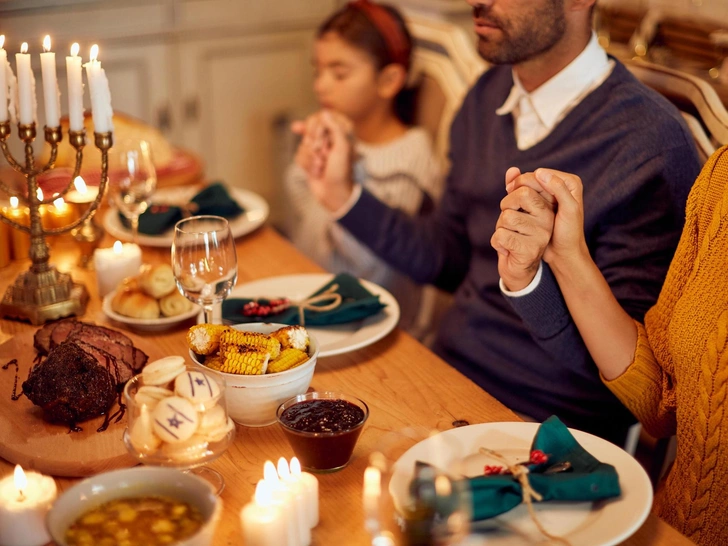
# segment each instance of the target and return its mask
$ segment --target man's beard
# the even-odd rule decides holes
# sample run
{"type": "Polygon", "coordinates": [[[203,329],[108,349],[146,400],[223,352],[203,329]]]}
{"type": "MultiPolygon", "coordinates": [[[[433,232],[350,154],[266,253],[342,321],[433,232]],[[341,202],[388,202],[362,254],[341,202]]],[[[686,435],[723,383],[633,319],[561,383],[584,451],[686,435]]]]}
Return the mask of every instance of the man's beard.
{"type": "Polygon", "coordinates": [[[566,28],[566,23],[562,0],[549,0],[545,5],[533,9],[530,13],[521,15],[508,21],[503,21],[491,14],[488,9],[483,6],[475,6],[474,11],[474,18],[484,20],[500,29],[501,39],[495,39],[478,35],[478,52],[488,62],[492,64],[517,64],[535,57],[540,54],[549,50],[562,38],[566,28]]]}

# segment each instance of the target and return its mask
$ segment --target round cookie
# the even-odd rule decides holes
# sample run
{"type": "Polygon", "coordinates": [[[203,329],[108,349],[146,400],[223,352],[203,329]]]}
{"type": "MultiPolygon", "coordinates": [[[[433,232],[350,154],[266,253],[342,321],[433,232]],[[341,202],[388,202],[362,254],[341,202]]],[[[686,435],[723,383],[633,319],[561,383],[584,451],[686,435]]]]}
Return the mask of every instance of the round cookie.
{"type": "Polygon", "coordinates": [[[195,434],[185,441],[174,443],[167,443],[162,446],[161,451],[164,455],[171,459],[181,462],[189,462],[198,460],[206,455],[208,450],[208,441],[198,434],[195,434]]]}
{"type": "Polygon", "coordinates": [[[219,405],[216,405],[200,414],[200,422],[197,433],[207,438],[211,441],[219,441],[219,439],[212,440],[211,437],[217,438],[218,434],[221,429],[227,430],[227,422],[228,418],[223,407],[219,405]]]}
{"type": "Polygon", "coordinates": [[[142,406],[140,415],[135,421],[129,432],[129,440],[133,447],[139,452],[143,454],[148,455],[154,452],[159,448],[161,441],[153,432],[152,425],[152,421],[148,407],[142,406]]]}
{"type": "Polygon", "coordinates": [[[181,442],[188,439],[196,432],[199,422],[199,418],[198,414],[190,402],[181,397],[173,396],[165,398],[159,402],[152,413],[152,426],[155,434],[163,441],[173,443],[181,442]]]}
{"type": "Polygon", "coordinates": [[[146,365],[142,371],[142,377],[145,385],[160,386],[165,385],[174,380],[177,376],[185,371],[185,362],[183,357],[179,356],[168,356],[152,362],[146,365]]]}
{"type": "Polygon", "coordinates": [[[177,376],[174,387],[175,394],[188,400],[196,406],[200,405],[204,408],[207,409],[213,406],[219,397],[220,393],[220,388],[217,382],[209,377],[208,375],[199,371],[190,371],[188,370],[177,376]]]}
{"type": "Polygon", "coordinates": [[[162,387],[147,385],[142,385],[138,390],[134,398],[136,404],[147,406],[150,411],[154,409],[161,399],[172,396],[175,394],[170,390],[162,387]]]}
{"type": "Polygon", "coordinates": [[[235,425],[231,418],[227,418],[223,423],[218,424],[218,425],[199,432],[199,434],[205,437],[209,442],[213,443],[221,441],[225,438],[229,431],[233,429],[235,425]]]}

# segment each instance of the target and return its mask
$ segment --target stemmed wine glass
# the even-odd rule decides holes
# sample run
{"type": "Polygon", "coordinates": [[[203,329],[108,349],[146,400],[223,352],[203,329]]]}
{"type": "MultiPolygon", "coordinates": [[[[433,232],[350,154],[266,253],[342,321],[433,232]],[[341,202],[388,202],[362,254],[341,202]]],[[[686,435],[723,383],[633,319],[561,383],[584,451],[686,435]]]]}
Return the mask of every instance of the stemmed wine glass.
{"type": "Polygon", "coordinates": [[[180,221],[176,224],[171,252],[173,269],[179,291],[193,302],[203,307],[205,323],[213,323],[213,305],[222,302],[229,294],[237,280],[237,260],[234,240],[227,220],[217,216],[194,216],[180,221]]]}
{"type": "Polygon", "coordinates": [[[143,140],[125,140],[114,146],[109,152],[109,195],[114,205],[130,222],[132,229],[132,239],[135,244],[138,240],[138,234],[139,216],[146,211],[151,198],[157,186],[157,176],[153,160],[150,142],[143,140]]]}

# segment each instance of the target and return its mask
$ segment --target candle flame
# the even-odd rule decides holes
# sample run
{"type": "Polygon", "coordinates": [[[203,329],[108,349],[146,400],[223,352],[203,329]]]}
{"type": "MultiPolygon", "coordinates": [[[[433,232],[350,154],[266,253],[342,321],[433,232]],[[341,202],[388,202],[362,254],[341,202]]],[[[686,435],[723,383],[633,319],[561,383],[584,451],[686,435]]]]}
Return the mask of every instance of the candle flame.
{"type": "Polygon", "coordinates": [[[256,504],[263,506],[269,506],[272,502],[272,489],[270,485],[264,480],[259,480],[256,486],[254,497],[256,504]]]}
{"type": "Polygon", "coordinates": [[[113,250],[114,254],[122,254],[123,248],[123,246],[121,242],[117,240],[113,245],[113,250]]]}
{"type": "Polygon", "coordinates": [[[16,209],[17,209],[19,205],[19,201],[18,197],[14,196],[11,196],[10,198],[10,202],[11,208],[16,209]]]}
{"type": "Polygon", "coordinates": [[[58,209],[64,208],[65,202],[63,198],[59,198],[53,201],[53,203],[54,207],[58,209]]]}
{"type": "Polygon", "coordinates": [[[301,474],[301,467],[300,462],[295,456],[291,459],[290,466],[291,475],[296,476],[300,476],[301,474]]]}
{"type": "Polygon", "coordinates": [[[27,478],[24,471],[20,465],[16,465],[14,472],[14,484],[21,498],[24,496],[24,492],[27,487],[27,478]]]}
{"type": "Polygon", "coordinates": [[[278,461],[277,467],[277,471],[280,478],[285,480],[290,477],[290,471],[287,460],[281,456],[278,461]]]}
{"type": "Polygon", "coordinates": [[[93,44],[90,50],[90,60],[92,61],[96,61],[98,57],[99,49],[98,44],[93,44]]]}
{"type": "Polygon", "coordinates": [[[21,45],[21,50],[19,51],[23,54],[26,54],[28,51],[28,46],[27,42],[23,42],[21,45]]]}
{"type": "Polygon", "coordinates": [[[276,471],[275,465],[270,461],[266,461],[264,464],[264,480],[267,482],[274,483],[278,481],[278,475],[276,471]]]}
{"type": "Polygon", "coordinates": [[[46,35],[43,40],[43,48],[44,52],[49,52],[51,49],[51,39],[49,35],[46,35]]]}
{"type": "Polygon", "coordinates": [[[80,52],[80,47],[78,43],[73,43],[70,50],[71,54],[71,56],[78,56],[79,50],[80,52]]]}
{"type": "Polygon", "coordinates": [[[81,176],[77,176],[74,180],[74,186],[76,190],[77,191],[82,194],[86,194],[88,190],[87,186],[84,180],[81,176]]]}
{"type": "Polygon", "coordinates": [[[5,40],[5,35],[0,35],[0,48],[1,50],[4,46],[5,40]]]}
{"type": "Polygon", "coordinates": [[[44,196],[43,192],[41,188],[37,188],[36,195],[36,196],[39,202],[44,200],[44,196]]]}

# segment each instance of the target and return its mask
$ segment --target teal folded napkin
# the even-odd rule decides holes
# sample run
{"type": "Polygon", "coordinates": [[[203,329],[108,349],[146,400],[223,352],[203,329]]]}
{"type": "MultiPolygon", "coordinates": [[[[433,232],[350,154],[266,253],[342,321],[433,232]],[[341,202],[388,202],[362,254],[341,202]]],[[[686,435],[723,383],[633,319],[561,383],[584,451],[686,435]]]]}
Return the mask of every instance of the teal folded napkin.
{"type": "MultiPolygon", "coordinates": [[[[599,461],[589,453],[577,442],[564,424],[557,417],[552,416],[539,427],[532,443],[531,450],[540,450],[549,458],[544,463],[527,465],[529,470],[527,475],[531,488],[542,496],[541,502],[556,500],[563,501],[594,501],[619,496],[621,493],[618,474],[613,466],[599,461]],[[567,462],[571,465],[567,471],[555,473],[545,472],[550,468],[567,462]]],[[[462,480],[470,492],[472,508],[471,519],[475,521],[491,518],[511,510],[523,502],[522,486],[516,477],[509,474],[482,475],[462,480]]],[[[421,488],[422,472],[416,470],[415,477],[410,485],[410,493],[416,505],[419,500],[414,494],[421,488]]],[[[524,460],[528,460],[531,453],[524,453],[524,460]]],[[[438,511],[443,507],[437,506],[438,511]]]]}
{"type": "MultiPolygon", "coordinates": [[[[332,280],[310,295],[309,299],[329,291],[333,294],[340,294],[341,302],[335,309],[320,311],[314,307],[325,307],[331,300],[327,300],[310,304],[315,309],[304,309],[304,316],[305,326],[321,326],[345,323],[363,319],[377,313],[386,306],[381,303],[378,296],[374,295],[361,285],[358,279],[348,274],[344,273],[334,276],[332,280]],[[331,290],[335,284],[335,289],[331,290]]],[[[261,321],[295,325],[300,323],[300,315],[298,306],[293,305],[278,313],[262,315],[244,315],[243,311],[246,304],[254,302],[264,306],[269,304],[271,300],[267,299],[256,299],[233,298],[223,301],[222,314],[224,320],[234,323],[261,322],[261,321]]]]}
{"type": "MultiPolygon", "coordinates": [[[[238,216],[245,211],[229,194],[224,185],[218,181],[207,186],[192,198],[189,205],[183,207],[161,204],[152,204],[139,218],[139,232],[148,235],[157,235],[163,233],[172,227],[186,215],[215,215],[230,219],[238,216]]],[[[130,221],[119,212],[119,219],[125,227],[131,228],[130,221]]]]}

